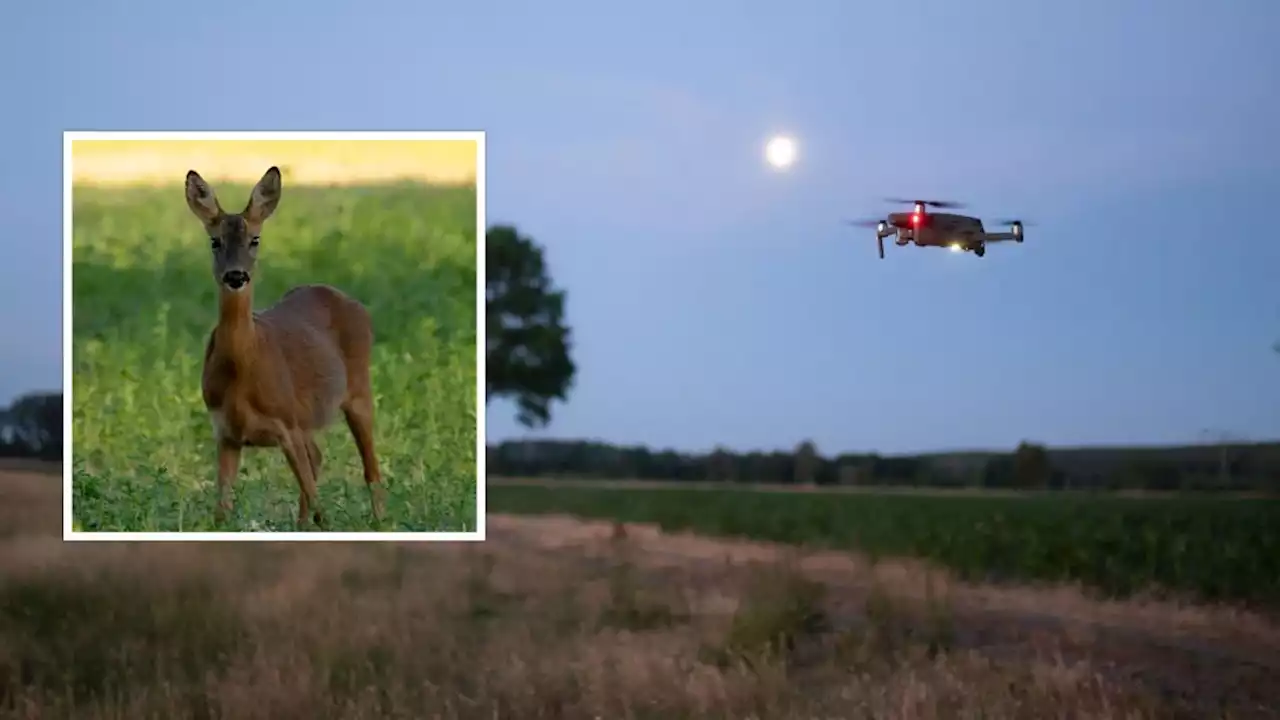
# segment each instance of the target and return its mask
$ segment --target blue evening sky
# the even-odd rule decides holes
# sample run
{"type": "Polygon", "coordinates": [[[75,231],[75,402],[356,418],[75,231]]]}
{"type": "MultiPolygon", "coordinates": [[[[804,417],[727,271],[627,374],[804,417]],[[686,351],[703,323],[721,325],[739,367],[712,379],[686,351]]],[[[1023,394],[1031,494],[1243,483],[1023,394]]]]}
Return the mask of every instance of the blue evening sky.
{"type": "MultiPolygon", "coordinates": [[[[1280,242],[1273,214],[1280,200],[1280,53],[1272,37],[1280,12],[1274,0],[874,2],[806,1],[338,3],[319,0],[235,4],[45,0],[9,9],[0,52],[8,101],[1,117],[0,209],[5,217],[0,282],[0,403],[29,388],[60,386],[60,133],[64,129],[486,129],[489,133],[489,222],[512,221],[545,245],[556,282],[567,289],[580,373],[569,404],[557,407],[546,435],[702,449],[719,442],[736,448],[785,447],[811,437],[823,452],[1011,446],[1024,437],[1053,444],[1189,442],[1211,427],[1255,439],[1280,436],[1280,358],[1268,349],[1280,333],[1280,242]],[[1035,221],[1025,244],[994,247],[985,258],[894,246],[878,261],[871,231],[842,228],[841,219],[884,213],[886,194],[957,199],[986,217],[1021,215],[1035,221]],[[764,168],[760,145],[777,130],[797,136],[801,162],[785,175],[764,168]]],[[[490,440],[523,435],[508,404],[490,405],[490,440]]]]}

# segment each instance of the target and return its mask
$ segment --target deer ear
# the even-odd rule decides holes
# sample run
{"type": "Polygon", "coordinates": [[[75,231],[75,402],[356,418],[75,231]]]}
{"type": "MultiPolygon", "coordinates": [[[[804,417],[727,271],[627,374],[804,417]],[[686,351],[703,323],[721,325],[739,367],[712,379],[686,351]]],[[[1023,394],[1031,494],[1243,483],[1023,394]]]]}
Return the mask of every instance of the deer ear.
{"type": "Polygon", "coordinates": [[[213,190],[201,176],[194,170],[190,170],[187,174],[185,184],[186,200],[191,211],[206,225],[210,224],[223,214],[213,190]]]}
{"type": "Polygon", "coordinates": [[[244,215],[249,222],[261,223],[271,216],[277,207],[281,194],[281,175],[279,169],[275,166],[271,166],[252,190],[249,202],[244,215]]]}

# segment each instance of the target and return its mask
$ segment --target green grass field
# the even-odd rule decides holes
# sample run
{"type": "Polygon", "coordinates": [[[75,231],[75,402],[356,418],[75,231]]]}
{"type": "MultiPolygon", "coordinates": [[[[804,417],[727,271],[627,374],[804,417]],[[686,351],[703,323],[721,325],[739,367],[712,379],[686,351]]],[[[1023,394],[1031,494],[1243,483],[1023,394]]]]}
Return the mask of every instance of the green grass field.
{"type": "Polygon", "coordinates": [[[569,486],[557,487],[552,480],[542,485],[488,484],[487,510],[497,513],[532,514],[556,513],[659,524],[665,529],[862,551],[873,556],[921,557],[951,568],[969,580],[1078,582],[1119,598],[1154,588],[1205,598],[1280,606],[1280,500],[1190,497],[1134,498],[1082,494],[956,495],[796,492],[763,492],[734,489],[669,488],[651,489],[569,486]]]}
{"type": "MultiPolygon", "coordinates": [[[[217,316],[217,287],[212,276],[208,240],[185,204],[181,183],[167,189],[109,189],[79,186],[74,190],[73,307],[73,518],[79,531],[295,530],[298,487],[279,450],[246,448],[235,492],[235,513],[227,526],[215,528],[216,480],[212,428],[201,398],[202,353],[217,316]]],[[[344,422],[338,421],[317,438],[325,458],[318,491],[330,530],[469,531],[476,528],[476,195],[474,189],[404,184],[381,187],[318,188],[285,186],[279,209],[264,227],[255,280],[255,308],[266,308],[294,284],[332,284],[363,302],[372,313],[376,335],[371,374],[376,398],[376,447],[387,487],[387,519],[374,527],[358,455],[344,422]]],[[[240,209],[251,187],[214,184],[225,207],[240,209]]]]}

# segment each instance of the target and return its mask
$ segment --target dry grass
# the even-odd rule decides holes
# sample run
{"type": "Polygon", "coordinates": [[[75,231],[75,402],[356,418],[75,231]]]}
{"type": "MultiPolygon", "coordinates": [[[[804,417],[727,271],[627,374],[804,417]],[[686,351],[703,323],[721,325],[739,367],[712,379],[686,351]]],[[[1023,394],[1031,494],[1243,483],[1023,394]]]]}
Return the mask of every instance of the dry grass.
{"type": "Polygon", "coordinates": [[[815,577],[813,560],[784,553],[746,563],[720,559],[655,562],[644,528],[592,527],[590,537],[574,537],[574,529],[498,517],[484,545],[65,545],[58,540],[60,504],[57,481],[44,475],[0,475],[0,716],[31,718],[618,718],[1176,718],[1179,708],[1090,661],[1026,645],[1015,658],[963,642],[951,601],[960,588],[925,585],[925,604],[903,601],[899,586],[873,579],[850,613],[851,593],[815,577]],[[541,531],[566,533],[571,541],[532,542],[541,531]]]}
{"type": "MultiPolygon", "coordinates": [[[[1038,587],[965,583],[922,561],[896,558],[873,561],[852,553],[835,551],[808,551],[794,560],[807,574],[829,585],[851,588],[877,586],[902,601],[928,602],[930,594],[946,594],[950,605],[970,611],[1041,617],[1115,631],[1138,631],[1239,645],[1259,644],[1280,649],[1280,627],[1268,616],[1229,605],[1209,605],[1142,597],[1125,600],[1098,599],[1080,586],[1062,585],[1038,587]]],[[[678,566],[694,561],[724,561],[739,565],[753,563],[771,564],[785,561],[796,552],[786,545],[746,540],[725,540],[684,533],[665,533],[656,525],[630,524],[627,531],[637,557],[654,566],[678,566]]],[[[487,529],[522,536],[527,543],[548,550],[574,549],[591,555],[610,552],[603,541],[615,533],[613,523],[562,516],[541,516],[524,518],[491,517],[487,529]]]]}

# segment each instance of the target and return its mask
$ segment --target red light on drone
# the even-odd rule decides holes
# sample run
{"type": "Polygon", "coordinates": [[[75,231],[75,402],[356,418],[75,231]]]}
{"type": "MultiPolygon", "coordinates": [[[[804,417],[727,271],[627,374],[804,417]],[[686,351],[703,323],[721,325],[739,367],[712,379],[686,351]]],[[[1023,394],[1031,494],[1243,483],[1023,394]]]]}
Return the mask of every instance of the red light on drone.
{"type": "Polygon", "coordinates": [[[921,215],[918,213],[913,214],[911,222],[915,226],[919,226],[921,222],[921,215]]]}

